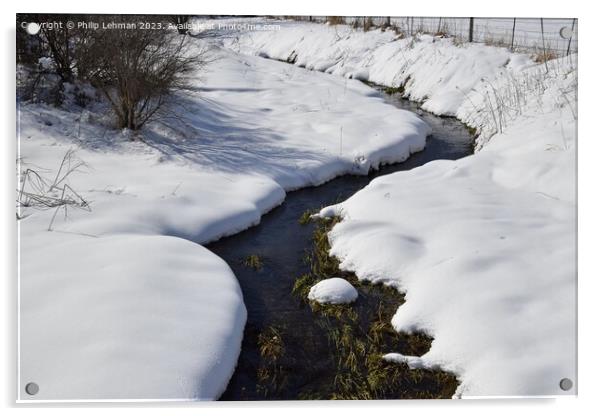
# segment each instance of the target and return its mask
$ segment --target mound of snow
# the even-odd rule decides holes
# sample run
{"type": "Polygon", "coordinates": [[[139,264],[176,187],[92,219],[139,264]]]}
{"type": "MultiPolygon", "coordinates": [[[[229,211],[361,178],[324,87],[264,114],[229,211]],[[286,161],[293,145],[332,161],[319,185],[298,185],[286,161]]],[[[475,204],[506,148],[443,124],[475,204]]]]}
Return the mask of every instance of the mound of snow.
{"type": "Polygon", "coordinates": [[[534,64],[527,54],[512,53],[505,48],[487,46],[483,44],[468,43],[456,48],[453,38],[439,38],[428,35],[413,36],[402,39],[392,30],[377,29],[366,32],[344,25],[331,26],[302,22],[278,21],[280,29],[276,35],[266,31],[245,32],[243,36],[232,36],[224,41],[227,46],[245,54],[266,56],[273,59],[286,60],[292,53],[296,58],[294,64],[310,69],[393,87],[404,85],[405,96],[413,100],[423,102],[423,108],[436,114],[454,115],[471,91],[501,70],[510,69],[518,70],[534,64]]]}
{"type": "MultiPolygon", "coordinates": [[[[246,311],[237,280],[226,263],[200,245],[176,237],[123,235],[98,238],[80,235],[46,232],[32,237],[26,233],[21,250],[21,300],[20,319],[21,337],[19,393],[28,382],[39,384],[39,393],[33,397],[21,392],[20,399],[48,400],[149,399],[217,399],[225,389],[238,359],[246,317],[246,311]]],[[[25,219],[22,228],[29,227],[25,219]]]]}
{"type": "Polygon", "coordinates": [[[308,299],[322,304],[342,304],[354,302],[358,296],[357,290],[345,279],[335,277],[323,280],[311,287],[310,291],[308,295],[308,299]]]}
{"type": "Polygon", "coordinates": [[[566,392],[560,389],[559,381],[566,377],[576,381],[576,282],[575,121],[568,105],[556,107],[561,91],[574,90],[575,72],[546,80],[548,90],[528,103],[535,108],[529,117],[519,117],[476,154],[457,161],[436,161],[412,170],[379,177],[343,203],[324,209],[322,215],[337,213],[344,218],[329,234],[333,254],[341,260],[341,269],[355,272],[360,279],[377,282],[388,279],[406,291],[406,301],[393,317],[392,324],[399,331],[410,332],[423,331],[435,337],[431,349],[419,361],[426,366],[439,366],[457,374],[462,382],[456,394],[463,396],[512,396],[574,394],[576,389],[566,392]]]}

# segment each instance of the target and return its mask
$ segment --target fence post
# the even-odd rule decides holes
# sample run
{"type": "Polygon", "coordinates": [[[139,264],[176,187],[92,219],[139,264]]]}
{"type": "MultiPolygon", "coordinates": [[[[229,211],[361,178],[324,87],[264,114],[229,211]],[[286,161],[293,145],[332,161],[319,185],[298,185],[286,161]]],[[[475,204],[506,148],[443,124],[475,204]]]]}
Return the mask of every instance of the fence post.
{"type": "Polygon", "coordinates": [[[415,17],[411,17],[410,24],[410,36],[414,35],[413,34],[414,18],[415,17]]]}
{"type": "Polygon", "coordinates": [[[542,42],[543,54],[543,58],[546,70],[546,74],[548,72],[547,57],[545,45],[544,28],[543,18],[540,18],[541,28],[542,42]]]}
{"type": "Polygon", "coordinates": [[[469,38],[468,40],[469,42],[473,42],[474,21],[474,18],[472,17],[470,18],[469,19],[469,38]]]}
{"type": "Polygon", "coordinates": [[[513,45],[514,45],[515,32],[516,18],[514,18],[513,21],[512,37],[511,42],[511,46],[510,50],[513,51],[514,51],[513,45]]]}
{"type": "Polygon", "coordinates": [[[441,22],[442,18],[440,16],[439,18],[437,32],[436,34],[439,34],[441,30],[441,22]]]}
{"type": "Polygon", "coordinates": [[[576,20],[574,17],[572,24],[571,35],[569,38],[568,44],[567,51],[566,55],[568,56],[570,53],[570,49],[571,45],[572,37],[574,33],[574,29],[576,20]]]}
{"type": "Polygon", "coordinates": [[[312,22],[313,21],[313,17],[311,16],[309,16],[309,22],[312,22]]]}

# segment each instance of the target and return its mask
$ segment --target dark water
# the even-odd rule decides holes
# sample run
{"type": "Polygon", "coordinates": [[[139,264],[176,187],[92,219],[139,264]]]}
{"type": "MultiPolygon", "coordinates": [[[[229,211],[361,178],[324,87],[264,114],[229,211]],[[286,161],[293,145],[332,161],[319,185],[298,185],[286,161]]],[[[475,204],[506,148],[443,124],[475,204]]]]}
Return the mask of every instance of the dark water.
{"type": "MultiPolygon", "coordinates": [[[[306,210],[316,211],[323,207],[346,199],[361,189],[377,176],[414,168],[436,159],[459,159],[472,153],[473,140],[465,126],[454,118],[442,118],[421,111],[416,104],[383,93],[389,103],[397,107],[418,113],[433,128],[433,133],[427,140],[426,148],[402,163],[386,166],[366,176],[343,176],[317,187],[307,188],[288,193],[283,204],[262,217],[260,224],[236,235],[219,240],[207,247],[230,265],[240,283],[248,313],[248,319],[240,357],[236,370],[221,400],[294,399],[299,397],[299,392],[326,382],[333,375],[327,374],[328,366],[321,364],[324,354],[329,348],[324,337],[315,336],[321,329],[316,326],[315,315],[307,304],[291,294],[295,279],[309,270],[304,258],[307,252],[311,249],[314,224],[301,225],[298,220],[306,210]],[[257,370],[261,360],[258,344],[258,335],[271,326],[276,326],[286,333],[286,352],[291,359],[286,363],[287,385],[280,389],[258,389],[257,370]],[[243,260],[250,255],[260,255],[263,263],[259,270],[246,266],[243,260]]],[[[359,308],[369,308],[378,296],[365,287],[360,289],[359,308]]]]}

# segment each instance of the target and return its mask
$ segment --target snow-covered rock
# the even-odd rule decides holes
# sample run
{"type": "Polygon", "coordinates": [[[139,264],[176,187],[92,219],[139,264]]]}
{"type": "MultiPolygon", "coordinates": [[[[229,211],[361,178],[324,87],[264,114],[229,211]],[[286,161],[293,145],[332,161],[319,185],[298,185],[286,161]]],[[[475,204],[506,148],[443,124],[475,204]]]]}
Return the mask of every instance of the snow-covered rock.
{"type": "Polygon", "coordinates": [[[357,290],[345,279],[335,277],[333,278],[325,279],[312,286],[308,295],[308,299],[323,304],[342,304],[354,302],[358,296],[357,290]]]}

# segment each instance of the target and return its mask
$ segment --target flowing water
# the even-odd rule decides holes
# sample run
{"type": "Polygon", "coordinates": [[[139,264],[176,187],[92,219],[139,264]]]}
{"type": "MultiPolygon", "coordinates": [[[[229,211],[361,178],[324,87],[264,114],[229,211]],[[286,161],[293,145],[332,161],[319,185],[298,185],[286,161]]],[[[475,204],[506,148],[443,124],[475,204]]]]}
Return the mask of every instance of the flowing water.
{"type": "MultiPolygon", "coordinates": [[[[248,318],[242,348],[237,367],[221,400],[245,400],[327,398],[315,392],[331,388],[333,376],[332,343],[325,333],[324,320],[319,319],[308,303],[291,293],[296,278],[308,272],[307,253],[313,249],[312,236],[317,225],[313,223],[302,225],[298,220],[307,209],[314,212],[325,206],[345,200],[368,184],[375,177],[413,168],[438,159],[459,159],[472,153],[473,139],[465,126],[455,118],[440,117],[421,111],[416,104],[396,96],[383,94],[387,101],[396,107],[417,113],[433,128],[424,150],[413,155],[404,162],[386,166],[365,176],[345,175],[319,186],[306,188],[288,193],[283,204],[263,216],[259,225],[211,244],[207,247],[227,262],[239,280],[248,314],[248,318]],[[287,358],[267,365],[264,356],[275,348],[260,351],[261,344],[275,339],[276,355],[281,354],[287,358]],[[244,260],[257,255],[262,267],[252,267],[244,260]]],[[[361,318],[370,315],[383,302],[390,319],[397,306],[403,301],[403,297],[383,296],[377,287],[362,283],[358,288],[360,296],[353,306],[361,318]]]]}

